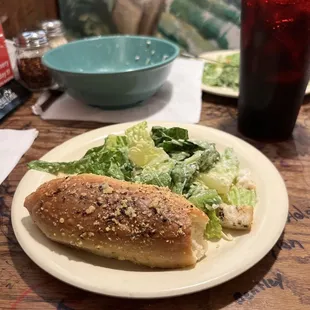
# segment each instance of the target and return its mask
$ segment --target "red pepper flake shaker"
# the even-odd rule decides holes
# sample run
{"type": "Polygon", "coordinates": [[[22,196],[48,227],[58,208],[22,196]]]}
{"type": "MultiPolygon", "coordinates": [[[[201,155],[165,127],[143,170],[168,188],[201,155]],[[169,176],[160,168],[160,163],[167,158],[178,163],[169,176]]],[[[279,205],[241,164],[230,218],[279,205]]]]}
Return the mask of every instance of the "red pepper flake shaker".
{"type": "Polygon", "coordinates": [[[33,91],[39,91],[49,89],[53,84],[52,78],[47,68],[43,65],[42,61],[42,57],[50,48],[46,34],[42,29],[37,31],[29,31],[21,33],[15,40],[17,64],[19,72],[20,78],[27,88],[33,91]]]}

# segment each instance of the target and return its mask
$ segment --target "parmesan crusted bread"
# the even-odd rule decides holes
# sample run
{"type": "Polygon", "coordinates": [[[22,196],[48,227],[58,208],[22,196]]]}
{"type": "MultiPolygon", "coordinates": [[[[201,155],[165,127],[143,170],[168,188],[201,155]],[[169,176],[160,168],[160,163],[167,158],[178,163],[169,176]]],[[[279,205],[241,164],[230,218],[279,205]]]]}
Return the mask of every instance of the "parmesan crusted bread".
{"type": "Polygon", "coordinates": [[[208,220],[208,216],[191,204],[183,197],[172,193],[169,189],[148,185],[135,184],[118,180],[103,176],[85,174],[63,178],[58,178],[43,184],[33,193],[25,199],[25,206],[28,210],[34,222],[47,237],[57,242],[88,251],[102,256],[126,260],[152,267],[169,268],[177,268],[193,265],[206,254],[207,242],[204,238],[204,230],[208,220]]]}

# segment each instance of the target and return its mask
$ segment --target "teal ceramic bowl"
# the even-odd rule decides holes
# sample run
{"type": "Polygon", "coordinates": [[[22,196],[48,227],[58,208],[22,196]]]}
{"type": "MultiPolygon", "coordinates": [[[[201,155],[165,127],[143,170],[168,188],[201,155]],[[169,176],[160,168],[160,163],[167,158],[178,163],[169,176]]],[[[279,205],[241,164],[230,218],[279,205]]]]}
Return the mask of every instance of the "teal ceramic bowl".
{"type": "Polygon", "coordinates": [[[56,82],[68,92],[73,97],[87,104],[107,109],[117,109],[129,107],[141,102],[152,96],[165,82],[170,72],[173,61],[179,54],[179,48],[174,44],[168,41],[152,37],[138,36],[106,36],[86,39],[75,41],[59,47],[46,53],[43,58],[43,62],[50,70],[56,82]]]}

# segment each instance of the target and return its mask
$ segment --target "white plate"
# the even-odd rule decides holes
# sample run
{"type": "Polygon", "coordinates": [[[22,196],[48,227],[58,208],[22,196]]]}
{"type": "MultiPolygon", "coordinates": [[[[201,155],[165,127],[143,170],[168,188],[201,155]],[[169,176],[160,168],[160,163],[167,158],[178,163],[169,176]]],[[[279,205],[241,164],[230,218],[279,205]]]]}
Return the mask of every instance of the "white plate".
{"type": "MultiPolygon", "coordinates": [[[[221,96],[234,98],[238,98],[239,94],[239,91],[233,90],[232,88],[224,87],[219,87],[211,86],[202,83],[201,87],[203,91],[213,94],[221,96]]],[[[220,56],[227,56],[236,53],[240,52],[240,50],[221,50],[219,51],[215,51],[203,53],[198,56],[200,57],[215,60],[220,56]]],[[[310,94],[310,83],[309,83],[306,89],[305,93],[306,95],[310,94]]]]}
{"type": "MultiPolygon", "coordinates": [[[[285,225],[288,211],[288,198],[285,185],[279,173],[270,161],[255,148],[243,141],[233,136],[215,129],[202,126],[171,123],[154,122],[150,125],[175,126],[187,128],[191,138],[204,139],[216,143],[220,151],[229,146],[234,148],[239,157],[242,167],[248,167],[252,171],[258,190],[259,203],[255,209],[254,224],[250,234],[236,234],[234,241],[209,242],[209,249],[207,257],[202,260],[193,268],[181,270],[154,270],[142,267],[129,263],[101,257],[71,249],[48,240],[32,222],[27,210],[23,206],[24,198],[32,192],[41,184],[52,178],[48,174],[36,171],[28,171],[21,181],[15,193],[12,205],[12,222],[14,231],[21,246],[30,258],[43,269],[60,280],[89,291],[114,296],[136,298],[152,298],[172,296],[190,293],[209,288],[229,280],[244,272],[264,257],[277,241],[285,225]]],[[[50,161],[65,161],[78,159],[91,147],[101,145],[108,134],[115,133],[121,133],[133,123],[128,123],[97,129],[76,137],[60,145],[45,155],[42,159],[50,161]]]]}

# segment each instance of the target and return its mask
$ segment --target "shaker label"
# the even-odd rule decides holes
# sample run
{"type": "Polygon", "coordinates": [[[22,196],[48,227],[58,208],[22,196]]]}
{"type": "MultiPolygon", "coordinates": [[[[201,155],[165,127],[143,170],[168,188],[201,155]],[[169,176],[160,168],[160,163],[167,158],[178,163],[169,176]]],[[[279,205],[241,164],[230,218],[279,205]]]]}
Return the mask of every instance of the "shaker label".
{"type": "Polygon", "coordinates": [[[16,93],[14,93],[11,89],[7,89],[3,91],[3,94],[4,95],[0,96],[0,110],[2,109],[11,102],[18,97],[16,93]]]}

